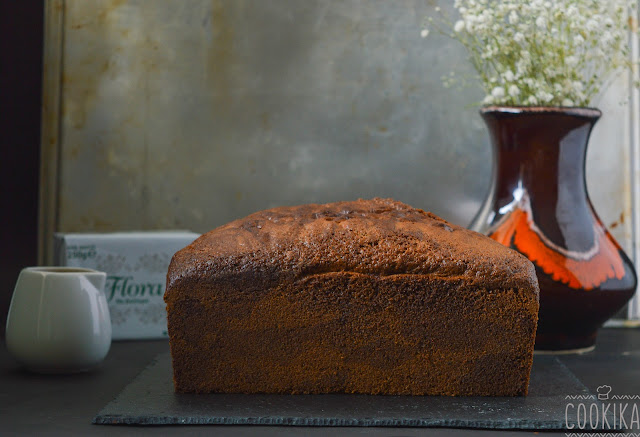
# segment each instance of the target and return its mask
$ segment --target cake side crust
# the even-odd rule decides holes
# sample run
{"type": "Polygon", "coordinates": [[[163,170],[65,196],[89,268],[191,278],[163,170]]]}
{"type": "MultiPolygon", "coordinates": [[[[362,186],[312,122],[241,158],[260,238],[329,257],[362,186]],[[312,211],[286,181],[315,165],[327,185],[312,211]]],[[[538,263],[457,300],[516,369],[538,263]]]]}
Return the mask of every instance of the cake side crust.
{"type": "Polygon", "coordinates": [[[260,293],[249,290],[225,290],[215,287],[206,291],[207,299],[186,299],[168,303],[170,337],[176,390],[184,392],[257,393],[355,393],[378,394],[510,396],[527,394],[537,319],[538,301],[532,290],[470,288],[462,282],[456,284],[419,275],[404,275],[384,277],[354,273],[331,273],[311,276],[290,284],[282,284],[260,293]]]}

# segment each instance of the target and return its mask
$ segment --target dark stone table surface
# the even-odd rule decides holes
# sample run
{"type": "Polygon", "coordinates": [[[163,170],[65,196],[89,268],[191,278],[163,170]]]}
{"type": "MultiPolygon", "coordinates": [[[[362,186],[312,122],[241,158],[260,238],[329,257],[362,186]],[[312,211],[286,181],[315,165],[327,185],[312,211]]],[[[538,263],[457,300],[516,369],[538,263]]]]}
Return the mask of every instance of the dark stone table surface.
{"type": "MultiPolygon", "coordinates": [[[[108,426],[92,425],[91,420],[105,405],[113,399],[159,354],[168,350],[168,343],[164,341],[131,341],[113,343],[109,354],[100,369],[90,373],[60,376],[32,374],[22,369],[8,354],[3,341],[0,347],[0,435],[120,435],[179,435],[184,436],[199,435],[234,436],[351,436],[490,436],[498,434],[502,436],[518,436],[539,434],[527,431],[506,431],[439,428],[322,428],[271,426],[159,426],[148,427],[108,426]]],[[[596,350],[590,354],[561,356],[561,361],[595,394],[598,386],[607,385],[612,386],[612,393],[640,395],[640,329],[602,329],[599,334],[596,350]]],[[[545,432],[544,435],[565,435],[564,432],[545,432]]],[[[640,400],[633,400],[626,403],[638,403],[640,409],[640,400]]],[[[635,428],[628,431],[640,432],[635,428]]]]}

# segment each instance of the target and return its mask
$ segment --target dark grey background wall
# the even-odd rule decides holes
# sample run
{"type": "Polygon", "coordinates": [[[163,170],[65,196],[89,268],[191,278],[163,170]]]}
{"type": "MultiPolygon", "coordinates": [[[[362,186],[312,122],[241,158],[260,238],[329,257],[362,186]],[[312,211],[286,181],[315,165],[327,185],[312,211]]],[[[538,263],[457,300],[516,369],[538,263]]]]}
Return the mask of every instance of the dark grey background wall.
{"type": "Polygon", "coordinates": [[[43,38],[43,1],[13,1],[0,1],[0,215],[0,336],[4,336],[6,314],[15,281],[21,268],[36,263],[37,233],[38,179],[39,172],[41,76],[43,38]]]}

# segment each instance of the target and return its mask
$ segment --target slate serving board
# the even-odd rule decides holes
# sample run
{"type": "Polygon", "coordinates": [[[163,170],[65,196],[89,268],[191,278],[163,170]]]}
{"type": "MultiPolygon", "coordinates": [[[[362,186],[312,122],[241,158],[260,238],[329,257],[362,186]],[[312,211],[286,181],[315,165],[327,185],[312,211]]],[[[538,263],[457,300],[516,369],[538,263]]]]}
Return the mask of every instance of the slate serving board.
{"type": "MultiPolygon", "coordinates": [[[[576,414],[566,420],[565,413],[568,403],[585,403],[588,409],[591,403],[597,403],[601,412],[600,401],[555,357],[535,356],[531,377],[529,395],[525,397],[461,397],[346,395],[342,394],[312,395],[175,394],[173,386],[170,354],[166,353],[160,355],[133,381],[93,419],[93,424],[112,425],[186,425],[191,424],[325,426],[433,427],[448,427],[486,429],[557,430],[574,427],[578,429],[576,414]]],[[[591,430],[603,430],[602,424],[597,425],[591,430]]],[[[615,423],[611,417],[608,423],[615,423]]]]}

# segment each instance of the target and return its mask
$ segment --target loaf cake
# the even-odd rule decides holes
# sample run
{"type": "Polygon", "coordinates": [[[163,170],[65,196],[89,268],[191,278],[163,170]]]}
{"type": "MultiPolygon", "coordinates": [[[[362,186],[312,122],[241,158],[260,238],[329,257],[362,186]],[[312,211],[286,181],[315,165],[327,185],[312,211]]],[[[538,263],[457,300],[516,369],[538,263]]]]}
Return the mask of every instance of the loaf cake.
{"type": "Polygon", "coordinates": [[[527,394],[539,305],[539,292],[534,267],[525,257],[480,234],[449,223],[432,214],[387,198],[278,208],[258,212],[208,232],[174,255],[168,271],[165,297],[175,388],[177,392],[218,393],[268,393],[291,394],[347,393],[405,395],[511,396],[527,394]]]}

